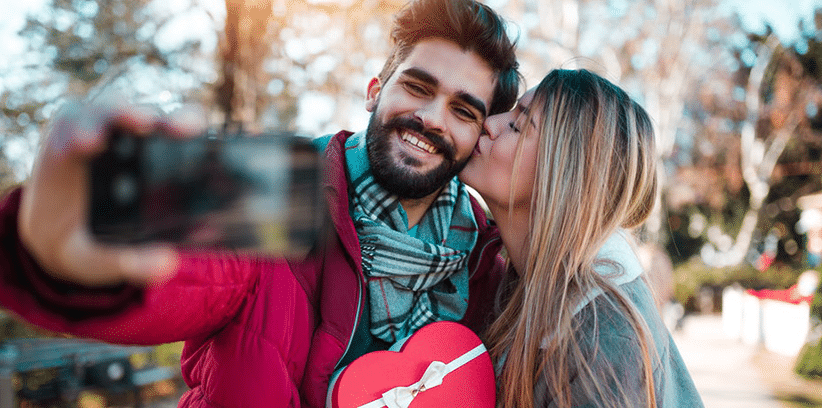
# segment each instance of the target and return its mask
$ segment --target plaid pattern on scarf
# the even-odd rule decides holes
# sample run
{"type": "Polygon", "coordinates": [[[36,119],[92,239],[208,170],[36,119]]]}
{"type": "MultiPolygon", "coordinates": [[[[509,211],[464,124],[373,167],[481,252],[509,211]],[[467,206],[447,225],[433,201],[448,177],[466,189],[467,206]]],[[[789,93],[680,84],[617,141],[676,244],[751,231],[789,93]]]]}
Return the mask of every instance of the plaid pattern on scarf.
{"type": "Polygon", "coordinates": [[[407,216],[397,197],[387,192],[374,180],[368,163],[364,132],[350,136],[346,143],[346,162],[351,180],[352,217],[359,237],[362,255],[362,265],[368,284],[371,318],[371,334],[385,341],[394,342],[411,334],[428,323],[444,320],[455,321],[462,319],[467,308],[468,296],[468,255],[476,243],[478,233],[467,189],[455,179],[451,180],[417,225],[416,237],[409,235],[407,216]]]}

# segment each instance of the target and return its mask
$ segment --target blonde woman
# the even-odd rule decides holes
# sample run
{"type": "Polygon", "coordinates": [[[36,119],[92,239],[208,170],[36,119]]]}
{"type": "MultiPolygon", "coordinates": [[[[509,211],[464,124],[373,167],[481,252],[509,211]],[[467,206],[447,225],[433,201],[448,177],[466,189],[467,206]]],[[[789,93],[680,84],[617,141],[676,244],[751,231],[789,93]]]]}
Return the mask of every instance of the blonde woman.
{"type": "Polygon", "coordinates": [[[483,196],[499,228],[508,257],[509,273],[499,298],[501,311],[485,336],[498,372],[498,407],[679,407],[702,406],[702,402],[670,335],[658,315],[652,294],[641,276],[642,271],[631,246],[629,230],[640,225],[650,214],[657,193],[656,162],[652,125],[645,111],[618,87],[586,70],[555,70],[521,98],[515,110],[487,118],[485,134],[460,178],[483,196]]]}

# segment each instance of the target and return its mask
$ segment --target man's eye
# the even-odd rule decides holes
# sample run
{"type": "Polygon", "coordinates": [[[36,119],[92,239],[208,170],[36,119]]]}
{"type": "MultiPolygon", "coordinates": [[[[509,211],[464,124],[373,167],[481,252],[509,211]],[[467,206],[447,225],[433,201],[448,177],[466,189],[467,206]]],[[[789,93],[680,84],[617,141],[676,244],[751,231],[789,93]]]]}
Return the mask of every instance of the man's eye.
{"type": "Polygon", "coordinates": [[[410,82],[406,82],[405,84],[405,88],[410,92],[414,94],[420,95],[424,95],[428,94],[428,92],[426,88],[420,85],[410,82]]]}
{"type": "Polygon", "coordinates": [[[466,120],[473,121],[477,119],[477,116],[469,109],[462,107],[459,107],[459,106],[454,109],[457,115],[466,120]]]}

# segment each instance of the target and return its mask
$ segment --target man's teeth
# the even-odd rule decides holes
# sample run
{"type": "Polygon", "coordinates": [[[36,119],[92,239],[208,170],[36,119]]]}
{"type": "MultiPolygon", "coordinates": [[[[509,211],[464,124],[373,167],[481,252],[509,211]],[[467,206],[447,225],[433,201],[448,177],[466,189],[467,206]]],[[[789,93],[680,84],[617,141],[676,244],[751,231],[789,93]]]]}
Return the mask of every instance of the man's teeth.
{"type": "Polygon", "coordinates": [[[402,133],[402,140],[403,140],[424,150],[434,155],[437,151],[437,149],[414,136],[407,133],[402,133]]]}

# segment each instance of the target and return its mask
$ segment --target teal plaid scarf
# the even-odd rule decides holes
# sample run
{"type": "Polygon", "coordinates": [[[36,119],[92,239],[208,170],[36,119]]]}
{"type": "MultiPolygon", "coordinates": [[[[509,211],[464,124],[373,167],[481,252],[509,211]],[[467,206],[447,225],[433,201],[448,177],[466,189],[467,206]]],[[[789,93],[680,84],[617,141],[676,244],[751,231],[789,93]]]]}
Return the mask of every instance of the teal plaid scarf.
{"type": "Polygon", "coordinates": [[[468,255],[476,244],[478,232],[467,190],[454,177],[417,225],[416,236],[409,235],[407,216],[397,197],[385,191],[374,179],[369,166],[365,144],[365,132],[350,136],[346,143],[346,162],[349,173],[352,218],[360,241],[363,270],[368,283],[372,335],[392,343],[409,335],[428,323],[444,320],[458,321],[465,315],[468,299],[468,255]]]}

